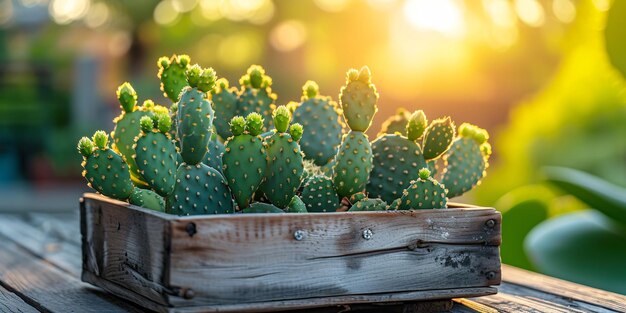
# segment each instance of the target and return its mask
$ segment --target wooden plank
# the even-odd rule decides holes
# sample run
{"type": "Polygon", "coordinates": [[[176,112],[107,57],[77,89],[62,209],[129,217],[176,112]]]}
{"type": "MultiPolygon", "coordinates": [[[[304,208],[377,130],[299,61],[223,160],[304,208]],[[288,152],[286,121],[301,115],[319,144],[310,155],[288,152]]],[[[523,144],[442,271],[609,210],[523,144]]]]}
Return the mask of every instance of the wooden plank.
{"type": "Polygon", "coordinates": [[[170,303],[174,305],[224,304],[233,303],[356,294],[483,286],[498,284],[500,280],[499,266],[500,214],[491,209],[450,209],[417,211],[274,215],[236,215],[207,218],[180,218],[173,221],[172,234],[170,284],[184,290],[193,289],[193,300],[170,296],[170,303]],[[373,235],[369,241],[363,237],[363,230],[370,229],[373,235]],[[299,229],[303,234],[302,240],[295,240],[294,235],[299,229]],[[206,281],[220,282],[209,285],[206,281]]]}
{"type": "MultiPolygon", "coordinates": [[[[80,246],[73,241],[68,242],[67,239],[59,229],[70,228],[78,229],[78,219],[62,224],[50,225],[37,223],[33,226],[33,221],[29,219],[29,215],[21,214],[2,214],[0,217],[0,233],[13,241],[30,252],[51,263],[75,277],[79,277],[81,272],[82,267],[80,246]]],[[[52,220],[55,214],[47,214],[52,220]]]]}
{"type": "Polygon", "coordinates": [[[95,201],[86,197],[81,206],[81,225],[83,260],[83,275],[89,273],[108,281],[125,287],[159,304],[167,305],[165,294],[167,291],[168,252],[170,234],[169,221],[158,216],[146,214],[147,210],[131,209],[113,202],[95,201]]]}
{"type": "Polygon", "coordinates": [[[35,313],[40,312],[37,310],[25,302],[18,296],[12,292],[6,289],[0,285],[0,312],[11,313],[35,313]]]}
{"type": "Polygon", "coordinates": [[[543,292],[573,299],[616,311],[621,312],[626,312],[626,296],[562,280],[538,274],[511,266],[503,265],[502,268],[506,283],[519,285],[538,290],[543,292]]]}
{"type": "Polygon", "coordinates": [[[8,238],[0,235],[0,283],[4,286],[8,286],[15,293],[26,302],[40,311],[56,313],[57,312],[142,312],[142,310],[95,290],[90,289],[76,278],[60,270],[25,250],[8,238]]]}

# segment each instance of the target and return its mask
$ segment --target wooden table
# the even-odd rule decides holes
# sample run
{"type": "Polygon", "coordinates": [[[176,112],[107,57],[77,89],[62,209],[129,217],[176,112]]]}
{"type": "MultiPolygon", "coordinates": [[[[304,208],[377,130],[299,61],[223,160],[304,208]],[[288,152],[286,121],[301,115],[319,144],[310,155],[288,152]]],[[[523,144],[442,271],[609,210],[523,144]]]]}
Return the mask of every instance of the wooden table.
{"type": "MultiPolygon", "coordinates": [[[[142,308],[108,294],[101,290],[80,281],[81,265],[80,237],[78,215],[78,209],[74,212],[54,213],[0,214],[0,312],[146,312],[142,308]]],[[[497,295],[468,299],[454,299],[450,312],[626,312],[626,296],[616,294],[529,272],[503,264],[503,282],[497,295]]],[[[339,307],[325,312],[341,312],[344,307],[339,307]]]]}

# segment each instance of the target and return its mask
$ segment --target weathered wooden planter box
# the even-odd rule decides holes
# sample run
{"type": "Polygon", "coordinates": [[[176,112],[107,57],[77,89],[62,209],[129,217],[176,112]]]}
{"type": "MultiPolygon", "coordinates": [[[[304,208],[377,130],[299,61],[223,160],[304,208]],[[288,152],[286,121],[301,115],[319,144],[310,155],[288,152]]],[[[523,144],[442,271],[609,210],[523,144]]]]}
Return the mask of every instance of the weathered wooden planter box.
{"type": "Polygon", "coordinates": [[[290,214],[248,214],[178,217],[141,208],[93,194],[85,194],[81,202],[81,224],[83,259],[83,280],[147,308],[160,312],[261,312],[334,306],[343,304],[408,303],[494,294],[497,290],[491,286],[500,284],[500,269],[501,215],[494,209],[456,205],[452,208],[443,210],[290,214]]]}

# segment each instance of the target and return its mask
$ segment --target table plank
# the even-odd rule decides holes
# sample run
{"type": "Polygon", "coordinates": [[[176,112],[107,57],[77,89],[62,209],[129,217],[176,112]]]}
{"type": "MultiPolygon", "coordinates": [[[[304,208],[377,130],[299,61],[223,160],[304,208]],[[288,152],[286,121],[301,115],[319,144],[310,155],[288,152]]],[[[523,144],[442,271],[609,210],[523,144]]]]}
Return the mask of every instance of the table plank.
{"type": "Polygon", "coordinates": [[[0,312],[15,313],[35,313],[40,312],[22,300],[19,296],[12,292],[6,289],[2,286],[0,286],[0,312]]]}
{"type": "Polygon", "coordinates": [[[76,277],[62,271],[37,257],[18,245],[9,238],[0,235],[0,283],[5,286],[9,286],[12,290],[29,304],[41,311],[54,313],[69,312],[142,312],[144,311],[131,304],[112,297],[99,290],[89,288],[76,277]]]}

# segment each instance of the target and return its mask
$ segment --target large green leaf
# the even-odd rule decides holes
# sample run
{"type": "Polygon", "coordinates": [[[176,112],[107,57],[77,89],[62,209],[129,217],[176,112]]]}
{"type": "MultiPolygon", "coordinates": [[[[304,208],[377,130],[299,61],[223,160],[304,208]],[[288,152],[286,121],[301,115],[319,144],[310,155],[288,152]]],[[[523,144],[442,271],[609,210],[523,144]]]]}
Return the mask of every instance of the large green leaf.
{"type": "Polygon", "coordinates": [[[614,220],[626,225],[626,189],[620,187],[607,182],[592,175],[573,169],[558,167],[543,167],[543,171],[549,182],[566,192],[571,194],[593,208],[601,212],[614,220]]]}
{"type": "Polygon", "coordinates": [[[530,231],[536,226],[545,220],[548,215],[548,208],[545,202],[538,199],[527,199],[521,201],[506,209],[502,213],[502,235],[501,254],[502,262],[511,265],[531,270],[535,270],[534,266],[527,256],[524,250],[524,241],[530,231]]]}
{"type": "Polygon", "coordinates": [[[525,249],[536,268],[548,275],[619,293],[626,294],[626,271],[624,267],[626,256],[626,235],[625,230],[599,212],[591,210],[587,210],[563,215],[546,221],[534,228],[528,235],[525,242],[525,249]]]}
{"type": "Polygon", "coordinates": [[[613,3],[607,18],[605,30],[605,39],[606,49],[610,60],[614,67],[626,78],[626,8],[626,1],[613,1],[613,3]]]}

